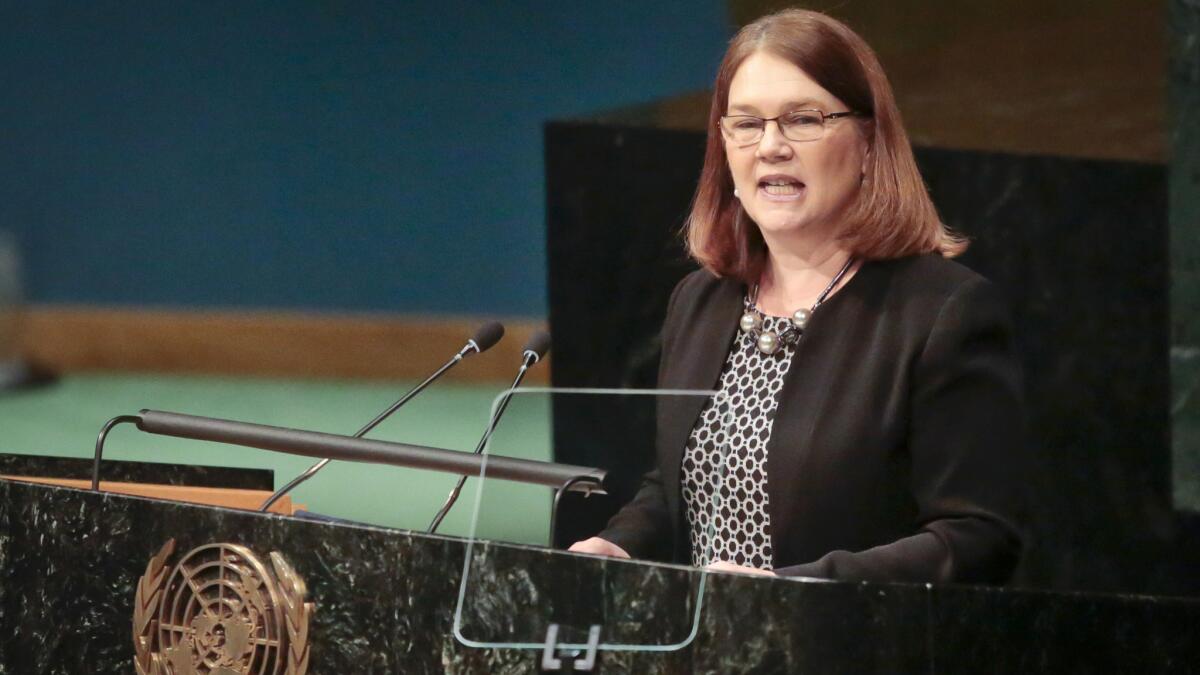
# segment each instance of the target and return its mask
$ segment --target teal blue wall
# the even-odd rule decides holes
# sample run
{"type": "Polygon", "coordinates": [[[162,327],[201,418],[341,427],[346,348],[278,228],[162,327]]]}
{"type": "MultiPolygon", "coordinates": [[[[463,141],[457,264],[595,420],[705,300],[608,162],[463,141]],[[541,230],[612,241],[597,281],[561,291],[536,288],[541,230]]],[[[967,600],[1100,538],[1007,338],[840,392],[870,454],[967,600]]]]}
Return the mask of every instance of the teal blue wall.
{"type": "Polygon", "coordinates": [[[524,315],[545,314],[544,190],[541,127],[545,120],[568,118],[708,86],[730,31],[724,2],[448,2],[22,2],[2,0],[0,15],[0,228],[15,232],[25,257],[26,295],[33,302],[524,315]]]}

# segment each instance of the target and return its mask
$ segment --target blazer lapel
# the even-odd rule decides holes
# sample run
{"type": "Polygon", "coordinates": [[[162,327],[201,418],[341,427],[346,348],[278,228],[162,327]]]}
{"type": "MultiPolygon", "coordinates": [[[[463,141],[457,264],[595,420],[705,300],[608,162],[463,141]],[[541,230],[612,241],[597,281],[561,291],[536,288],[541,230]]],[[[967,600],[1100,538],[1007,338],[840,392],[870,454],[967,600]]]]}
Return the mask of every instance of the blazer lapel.
{"type": "MultiPolygon", "coordinates": [[[[674,328],[678,331],[669,368],[659,387],[675,389],[715,390],[736,330],[743,303],[743,289],[740,283],[725,280],[713,286],[711,298],[699,298],[679,317],[683,324],[674,328]]],[[[662,461],[661,469],[670,512],[682,516],[680,500],[680,471],[683,452],[688,438],[709,396],[689,395],[669,397],[676,400],[667,402],[670,413],[660,416],[660,445],[662,461]]]]}
{"type": "Polygon", "coordinates": [[[838,383],[838,373],[849,370],[844,360],[851,351],[837,346],[840,341],[853,339],[848,333],[836,331],[847,326],[869,326],[872,312],[866,308],[881,286],[878,276],[878,264],[868,260],[837,294],[816,311],[796,349],[779,395],[778,404],[767,447],[767,491],[769,498],[770,535],[773,541],[775,567],[787,566],[810,561],[790,558],[790,554],[807,533],[792,531],[798,506],[796,494],[803,491],[811,477],[804,467],[818,450],[819,431],[832,387],[838,383]]]}

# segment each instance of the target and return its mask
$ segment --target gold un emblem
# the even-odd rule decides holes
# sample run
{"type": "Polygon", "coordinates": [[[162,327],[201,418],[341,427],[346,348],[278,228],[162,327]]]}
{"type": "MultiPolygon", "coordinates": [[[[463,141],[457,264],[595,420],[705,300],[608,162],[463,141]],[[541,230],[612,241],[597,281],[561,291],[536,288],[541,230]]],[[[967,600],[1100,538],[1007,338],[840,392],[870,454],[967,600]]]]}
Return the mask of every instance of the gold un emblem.
{"type": "Polygon", "coordinates": [[[136,672],[140,675],[306,675],[309,657],[309,621],[315,605],[306,602],[307,586],[278,551],[270,554],[271,570],[247,547],[225,543],[204,545],[187,552],[174,567],[167,562],[175,550],[175,540],[171,538],[149,562],[137,585],[133,621],[136,672]]]}

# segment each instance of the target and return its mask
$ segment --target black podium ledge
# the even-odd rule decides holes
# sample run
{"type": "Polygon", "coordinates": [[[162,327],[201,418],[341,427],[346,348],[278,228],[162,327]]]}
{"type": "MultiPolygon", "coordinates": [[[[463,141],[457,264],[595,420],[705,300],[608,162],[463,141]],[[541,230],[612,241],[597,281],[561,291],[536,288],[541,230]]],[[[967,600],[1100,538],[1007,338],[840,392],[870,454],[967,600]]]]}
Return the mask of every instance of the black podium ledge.
{"type": "MultiPolygon", "coordinates": [[[[179,553],[217,542],[246,546],[264,557],[278,551],[307,583],[307,601],[315,605],[307,635],[308,673],[541,673],[541,651],[467,646],[452,631],[465,557],[470,549],[472,585],[463,615],[463,634],[540,639],[551,620],[561,624],[565,641],[583,640],[590,625],[601,625],[601,643],[682,639],[690,633],[702,574],[691,568],[593,558],[533,547],[476,542],[391,529],[345,525],[0,480],[0,675],[134,673],[135,652],[131,630],[136,588],[151,559],[172,539],[179,553]]],[[[663,652],[600,652],[594,672],[619,673],[1141,673],[1196,672],[1200,665],[1200,600],[928,585],[828,583],[731,575],[706,575],[695,637],[682,649],[663,652]]]]}
{"type": "MultiPolygon", "coordinates": [[[[254,469],[114,460],[104,460],[104,479],[111,481],[145,483],[198,487],[212,487],[270,491],[274,489],[274,471],[269,469],[254,469]]],[[[92,478],[93,460],[88,458],[0,453],[0,475],[81,479],[92,478]]]]}

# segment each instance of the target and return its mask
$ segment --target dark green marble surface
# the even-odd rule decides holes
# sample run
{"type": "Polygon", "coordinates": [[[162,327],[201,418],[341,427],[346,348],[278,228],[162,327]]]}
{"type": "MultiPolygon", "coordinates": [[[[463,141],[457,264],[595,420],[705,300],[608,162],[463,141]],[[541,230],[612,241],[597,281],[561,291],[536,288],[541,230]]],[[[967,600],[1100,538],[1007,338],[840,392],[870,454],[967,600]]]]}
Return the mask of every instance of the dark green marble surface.
{"type": "MultiPolygon", "coordinates": [[[[243,543],[262,555],[280,550],[306,580],[317,608],[312,629],[312,673],[537,673],[540,654],[532,650],[474,648],[458,642],[451,630],[466,546],[462,540],[394,530],[315,523],[280,517],[0,481],[0,640],[0,675],[133,673],[130,628],[135,583],[149,559],[168,537],[177,538],[179,552],[210,542],[243,543]]],[[[599,673],[911,673],[1189,672],[1200,659],[1200,601],[1096,594],[1063,594],[966,587],[825,583],[710,574],[696,638],[684,649],[667,653],[604,653],[599,673]]],[[[579,639],[591,622],[604,625],[603,641],[654,641],[687,636],[700,574],[687,568],[596,559],[536,548],[480,543],[473,548],[471,593],[464,609],[464,633],[474,637],[541,637],[550,618],[566,625],[566,639],[579,639]]]]}
{"type": "Polygon", "coordinates": [[[1178,508],[1200,513],[1200,3],[1196,0],[1170,0],[1169,18],[1171,39],[1170,94],[1171,135],[1170,194],[1171,341],[1173,479],[1174,502],[1178,508]]]}

